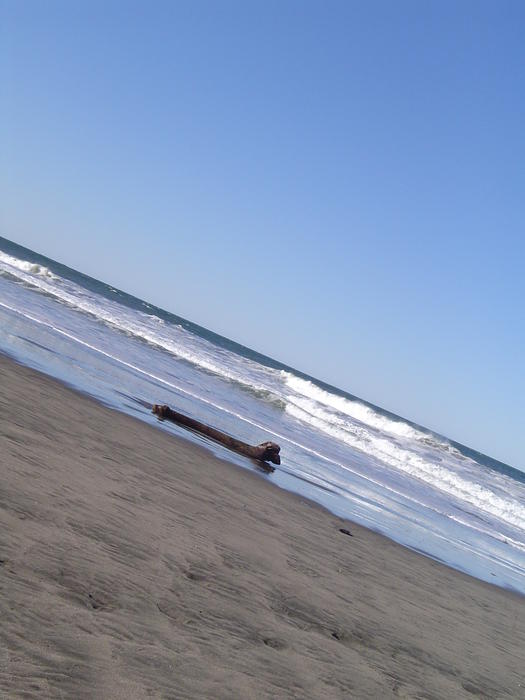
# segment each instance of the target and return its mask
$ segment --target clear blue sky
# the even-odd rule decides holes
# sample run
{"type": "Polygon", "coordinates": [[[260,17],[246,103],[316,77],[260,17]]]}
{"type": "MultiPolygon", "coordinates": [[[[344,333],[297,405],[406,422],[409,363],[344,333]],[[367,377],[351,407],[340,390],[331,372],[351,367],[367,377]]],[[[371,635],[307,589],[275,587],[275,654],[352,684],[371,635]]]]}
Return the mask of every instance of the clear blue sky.
{"type": "Polygon", "coordinates": [[[509,463],[525,468],[525,5],[524,1],[346,2],[227,2],[0,1],[1,153],[1,234],[509,463]]]}

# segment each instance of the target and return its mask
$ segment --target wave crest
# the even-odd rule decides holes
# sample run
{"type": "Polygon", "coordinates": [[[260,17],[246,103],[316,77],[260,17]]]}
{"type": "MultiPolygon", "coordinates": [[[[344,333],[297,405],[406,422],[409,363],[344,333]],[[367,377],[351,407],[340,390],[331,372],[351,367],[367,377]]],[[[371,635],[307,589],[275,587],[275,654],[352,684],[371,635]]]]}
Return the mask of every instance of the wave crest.
{"type": "Polygon", "coordinates": [[[18,259],[5,253],[0,250],[0,263],[1,263],[8,268],[0,269],[0,273],[5,272],[17,276],[16,272],[21,272],[27,275],[33,275],[54,280],[59,278],[45,266],[40,264],[18,259]]]}
{"type": "Polygon", "coordinates": [[[401,419],[397,421],[378,413],[364,404],[327,391],[310,381],[298,377],[286,371],[281,372],[287,386],[295,392],[326,406],[334,409],[343,414],[347,415],[363,424],[382,432],[386,432],[396,436],[411,439],[430,439],[428,435],[414,428],[401,419]]]}
{"type": "MultiPolygon", "coordinates": [[[[253,394],[273,404],[280,409],[285,408],[281,397],[272,390],[272,382],[265,376],[265,372],[275,379],[275,371],[267,368],[263,371],[254,363],[223,350],[219,351],[178,324],[167,323],[155,314],[135,311],[116,300],[105,299],[103,304],[73,282],[53,274],[47,267],[34,263],[16,258],[0,251],[0,274],[7,274],[70,307],[88,315],[126,334],[149,344],[224,380],[235,383],[243,390],[253,394]]],[[[150,309],[150,305],[143,302],[143,306],[150,309]]],[[[111,291],[117,292],[113,287],[107,287],[111,291]]]]}
{"type": "Polygon", "coordinates": [[[312,404],[299,400],[292,400],[285,409],[288,414],[308,424],[329,436],[334,438],[398,471],[420,480],[430,486],[513,526],[525,531],[525,509],[518,501],[498,495],[491,490],[459,475],[454,471],[433,461],[429,461],[415,451],[402,446],[387,437],[381,437],[360,426],[319,408],[312,409],[312,404]]]}

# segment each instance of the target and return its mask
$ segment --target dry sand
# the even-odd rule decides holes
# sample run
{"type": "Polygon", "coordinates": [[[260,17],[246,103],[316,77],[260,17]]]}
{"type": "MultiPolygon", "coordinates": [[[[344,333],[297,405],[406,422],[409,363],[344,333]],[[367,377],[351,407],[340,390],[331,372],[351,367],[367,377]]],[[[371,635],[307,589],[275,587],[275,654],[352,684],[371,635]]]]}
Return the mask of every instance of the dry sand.
{"type": "Polygon", "coordinates": [[[377,698],[525,698],[525,598],[474,580],[281,490],[257,474],[220,460],[204,449],[101,406],[42,375],[0,357],[0,698],[377,698]],[[352,537],[339,532],[340,527],[351,529],[352,537]]]}

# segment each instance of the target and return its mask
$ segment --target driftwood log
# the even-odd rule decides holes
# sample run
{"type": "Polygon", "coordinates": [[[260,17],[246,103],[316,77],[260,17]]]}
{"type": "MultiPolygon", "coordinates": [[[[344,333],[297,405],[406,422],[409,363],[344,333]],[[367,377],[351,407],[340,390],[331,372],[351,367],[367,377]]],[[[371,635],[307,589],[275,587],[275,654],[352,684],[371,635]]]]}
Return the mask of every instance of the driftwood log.
{"type": "Polygon", "coordinates": [[[166,405],[160,405],[154,404],[152,410],[161,420],[167,420],[195,431],[208,437],[232,450],[262,462],[271,462],[278,465],[280,464],[280,446],[275,443],[268,441],[257,446],[253,446],[238,440],[218,430],[171,409],[166,405]]]}

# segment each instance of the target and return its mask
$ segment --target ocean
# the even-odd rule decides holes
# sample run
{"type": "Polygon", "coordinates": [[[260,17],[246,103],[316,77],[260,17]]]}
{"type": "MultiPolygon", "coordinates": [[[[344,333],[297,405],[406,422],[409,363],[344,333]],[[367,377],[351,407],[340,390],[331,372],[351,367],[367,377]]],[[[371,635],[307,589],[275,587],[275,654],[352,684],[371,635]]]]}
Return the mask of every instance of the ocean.
{"type": "Polygon", "coordinates": [[[406,546],[488,582],[525,594],[525,473],[413,423],[164,310],[0,237],[0,351],[20,362],[56,378],[112,408],[196,442],[250,470],[258,470],[254,463],[194,434],[155,418],[146,406],[161,402],[253,445],[269,439],[281,444],[281,465],[270,475],[261,470],[259,476],[322,505],[334,513],[371,528],[406,546]]]}

